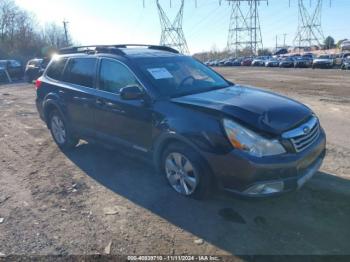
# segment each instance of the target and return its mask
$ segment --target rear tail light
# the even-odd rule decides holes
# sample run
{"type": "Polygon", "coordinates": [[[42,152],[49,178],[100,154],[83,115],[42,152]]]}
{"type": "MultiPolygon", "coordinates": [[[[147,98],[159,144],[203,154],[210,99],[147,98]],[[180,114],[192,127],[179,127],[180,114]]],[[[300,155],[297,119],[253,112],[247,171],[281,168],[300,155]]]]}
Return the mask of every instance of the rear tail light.
{"type": "Polygon", "coordinates": [[[35,85],[36,89],[39,89],[41,87],[42,83],[41,79],[40,78],[35,81],[35,85]]]}

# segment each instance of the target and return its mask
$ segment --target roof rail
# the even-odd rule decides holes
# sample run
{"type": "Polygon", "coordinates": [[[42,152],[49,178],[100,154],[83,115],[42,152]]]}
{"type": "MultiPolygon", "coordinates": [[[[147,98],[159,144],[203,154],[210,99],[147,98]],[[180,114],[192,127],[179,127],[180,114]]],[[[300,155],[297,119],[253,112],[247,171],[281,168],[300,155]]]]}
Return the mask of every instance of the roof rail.
{"type": "Polygon", "coordinates": [[[91,54],[98,53],[110,53],[119,55],[123,56],[127,54],[120,49],[131,47],[147,47],[148,49],[164,51],[178,54],[179,52],[177,50],[167,46],[148,45],[140,44],[123,44],[121,45],[96,45],[78,46],[74,46],[60,49],[58,54],[65,54],[84,53],[88,53],[86,54],[93,53],[91,54]]]}
{"type": "Polygon", "coordinates": [[[125,55],[125,53],[123,51],[116,47],[111,45],[90,45],[86,46],[76,46],[65,48],[63,48],[59,50],[59,54],[68,54],[81,53],[85,53],[90,54],[88,53],[93,53],[93,54],[98,52],[101,53],[101,52],[106,53],[111,53],[119,55],[125,55]]]}
{"type": "Polygon", "coordinates": [[[148,49],[164,51],[170,52],[178,54],[179,52],[179,51],[173,48],[167,46],[161,45],[154,45],[136,44],[123,44],[121,45],[115,45],[114,47],[120,48],[137,47],[147,47],[148,49]]]}

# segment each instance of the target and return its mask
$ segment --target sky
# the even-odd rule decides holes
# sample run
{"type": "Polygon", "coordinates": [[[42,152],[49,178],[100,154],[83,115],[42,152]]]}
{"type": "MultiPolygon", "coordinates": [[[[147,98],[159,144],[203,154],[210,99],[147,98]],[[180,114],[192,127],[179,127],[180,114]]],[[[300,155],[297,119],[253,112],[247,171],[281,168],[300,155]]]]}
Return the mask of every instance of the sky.
{"type": "MultiPolygon", "coordinates": [[[[16,0],[17,4],[35,15],[39,23],[43,25],[50,22],[62,23],[63,19],[69,21],[68,28],[71,35],[75,42],[83,45],[94,44],[121,44],[126,43],[159,44],[161,29],[155,0],[145,0],[145,8],[142,0],[16,0]]],[[[184,33],[191,53],[207,51],[215,47],[220,50],[226,48],[231,8],[225,2],[220,6],[218,0],[197,0],[197,8],[194,0],[185,0],[183,27],[184,33]]],[[[278,44],[282,46],[286,34],[286,44],[291,45],[296,34],[298,23],[298,15],[297,0],[291,0],[291,7],[288,0],[270,0],[268,5],[261,3],[259,10],[264,47],[270,48],[275,46],[277,36],[278,44]]],[[[349,16],[350,12],[350,0],[333,0],[331,7],[328,0],[324,0],[322,19],[323,32],[325,36],[332,35],[336,40],[350,38],[349,16]]],[[[179,6],[179,0],[172,0],[172,7],[170,7],[170,0],[159,0],[171,20],[173,20],[179,6]]],[[[310,1],[315,3],[315,0],[305,0],[306,6],[310,8],[310,1]]]]}

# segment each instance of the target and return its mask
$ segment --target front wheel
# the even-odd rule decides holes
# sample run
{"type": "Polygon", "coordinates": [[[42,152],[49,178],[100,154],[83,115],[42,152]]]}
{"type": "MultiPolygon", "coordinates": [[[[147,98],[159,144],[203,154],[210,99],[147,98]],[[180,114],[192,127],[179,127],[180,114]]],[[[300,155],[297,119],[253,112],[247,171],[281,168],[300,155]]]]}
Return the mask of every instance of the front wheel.
{"type": "Polygon", "coordinates": [[[55,110],[50,114],[49,122],[50,120],[50,130],[53,138],[57,145],[63,150],[68,150],[73,148],[78,144],[79,140],[79,139],[73,136],[67,126],[63,118],[59,112],[55,110]]]}
{"type": "Polygon", "coordinates": [[[202,199],[208,196],[211,190],[211,177],[208,171],[208,168],[204,168],[205,163],[197,153],[189,147],[180,143],[176,143],[171,145],[163,152],[162,163],[162,169],[171,187],[178,193],[182,195],[198,199],[202,199]]]}

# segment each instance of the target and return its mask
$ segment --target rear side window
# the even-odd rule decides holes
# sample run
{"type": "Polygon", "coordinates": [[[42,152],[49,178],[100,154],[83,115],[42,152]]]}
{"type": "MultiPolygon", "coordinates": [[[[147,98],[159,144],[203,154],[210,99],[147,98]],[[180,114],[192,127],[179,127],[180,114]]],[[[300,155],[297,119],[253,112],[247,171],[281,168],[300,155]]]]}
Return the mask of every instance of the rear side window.
{"type": "Polygon", "coordinates": [[[67,60],[66,58],[61,58],[53,61],[50,65],[47,71],[46,75],[51,78],[56,80],[60,80],[67,60]]]}
{"type": "Polygon", "coordinates": [[[63,77],[63,81],[83,86],[92,88],[94,84],[95,71],[96,67],[96,59],[94,58],[73,58],[69,60],[69,61],[63,77]]]}

